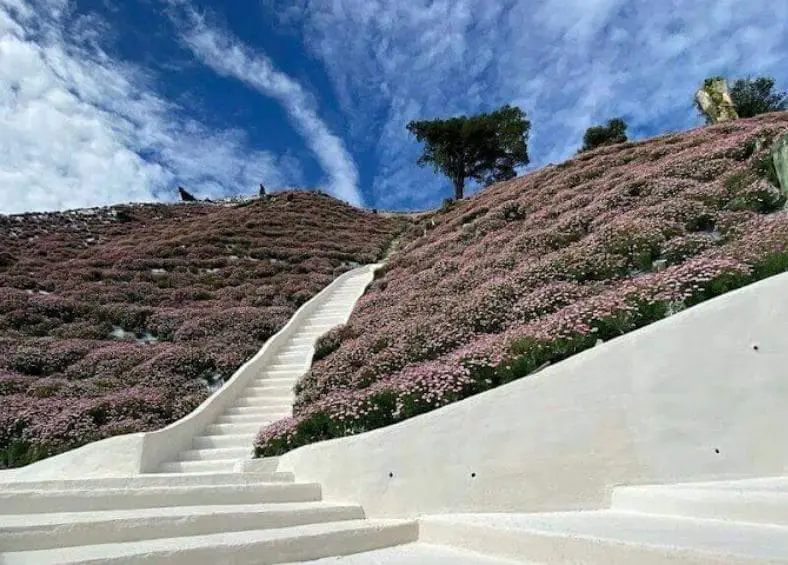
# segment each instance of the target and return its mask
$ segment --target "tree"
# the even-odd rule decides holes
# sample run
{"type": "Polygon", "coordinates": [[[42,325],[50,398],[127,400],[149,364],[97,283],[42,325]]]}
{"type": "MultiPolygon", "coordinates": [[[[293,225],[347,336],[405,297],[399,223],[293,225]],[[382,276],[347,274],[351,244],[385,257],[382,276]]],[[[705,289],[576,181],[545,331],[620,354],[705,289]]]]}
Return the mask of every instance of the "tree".
{"type": "Polygon", "coordinates": [[[784,92],[773,92],[775,80],[770,77],[764,77],[752,78],[748,76],[744,79],[737,79],[730,90],[730,94],[740,118],[748,118],[764,113],[787,110],[788,106],[788,95],[784,92]]]}
{"type": "MultiPolygon", "coordinates": [[[[761,114],[770,112],[781,111],[788,109],[788,95],[784,92],[773,92],[774,84],[774,79],[770,77],[764,77],[752,78],[748,76],[743,79],[737,79],[730,88],[724,87],[728,94],[737,118],[749,118],[761,114]]],[[[715,93],[712,87],[715,83],[725,83],[725,77],[720,76],[706,78],[701,89],[705,89],[712,94],[722,95],[724,93],[715,93]]],[[[700,114],[704,117],[707,124],[715,123],[715,117],[705,111],[696,96],[695,104],[700,114]]],[[[712,101],[718,105],[725,101],[720,99],[712,101]]]]}
{"type": "Polygon", "coordinates": [[[587,151],[601,146],[627,142],[626,130],[628,126],[622,118],[614,118],[609,120],[606,126],[601,125],[588,128],[584,134],[583,145],[579,152],[587,151]]]}
{"type": "Polygon", "coordinates": [[[456,200],[462,199],[465,180],[471,178],[487,186],[493,183],[516,177],[515,166],[528,164],[527,141],[530,124],[521,108],[505,105],[498,110],[468,117],[462,116],[446,119],[412,121],[406,126],[419,142],[425,142],[424,151],[418,161],[418,165],[432,164],[436,172],[441,172],[450,178],[454,186],[456,200]]]}

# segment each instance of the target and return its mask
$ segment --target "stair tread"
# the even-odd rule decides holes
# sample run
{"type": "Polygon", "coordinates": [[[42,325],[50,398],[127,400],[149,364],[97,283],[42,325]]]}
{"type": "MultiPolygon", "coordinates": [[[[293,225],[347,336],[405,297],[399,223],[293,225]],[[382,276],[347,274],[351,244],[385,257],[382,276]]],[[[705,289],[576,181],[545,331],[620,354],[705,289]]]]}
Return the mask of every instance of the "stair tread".
{"type": "MultiPolygon", "coordinates": [[[[711,554],[740,555],[762,559],[780,558],[788,563],[788,528],[771,525],[654,515],[610,510],[519,514],[514,513],[468,514],[453,514],[429,516],[422,519],[423,524],[448,524],[503,532],[521,538],[524,533],[549,536],[569,536],[606,542],[653,547],[669,547],[711,554]]],[[[428,535],[424,541],[431,541],[428,535]]]]}
{"type": "Polygon", "coordinates": [[[236,552],[245,548],[252,549],[267,542],[298,540],[315,536],[329,536],[336,533],[357,533],[401,526],[408,526],[414,523],[401,520],[347,520],[347,521],[313,524],[276,529],[239,531],[195,536],[189,536],[69,547],[53,549],[3,553],[4,565],[39,565],[44,562],[53,565],[63,565],[96,559],[120,559],[143,555],[148,559],[160,552],[164,554],[193,550],[222,548],[236,552]]]}
{"type": "Polygon", "coordinates": [[[6,492],[23,490],[32,491],[57,491],[80,490],[102,488],[143,488],[155,486],[167,486],[164,481],[171,481],[175,484],[179,483],[199,486],[212,485],[224,485],[251,484],[282,481],[284,477],[292,477],[290,473],[273,472],[249,473],[219,472],[206,472],[202,473],[157,473],[145,474],[128,477],[118,477],[33,481],[0,483],[0,490],[6,492]]]}
{"type": "MultiPolygon", "coordinates": [[[[420,542],[416,542],[388,548],[342,556],[340,564],[345,565],[461,565],[527,565],[531,563],[519,560],[514,561],[448,547],[438,546],[420,542]]],[[[304,561],[281,565],[334,565],[339,562],[335,556],[316,560],[304,561]]]]}
{"type": "Polygon", "coordinates": [[[208,515],[223,513],[291,512],[303,510],[358,508],[356,505],[331,503],[319,501],[313,502],[277,503],[222,505],[180,506],[111,510],[44,513],[0,515],[0,534],[3,530],[14,528],[72,523],[107,521],[115,519],[141,519],[155,517],[166,517],[208,515]]]}
{"type": "Polygon", "coordinates": [[[788,492],[788,477],[784,476],[776,476],[774,477],[765,477],[744,479],[713,481],[690,483],[663,484],[647,485],[637,485],[622,487],[617,487],[617,489],[635,489],[661,492],[672,491],[699,490],[711,490],[728,491],[732,490],[763,491],[783,491],[788,492]]]}

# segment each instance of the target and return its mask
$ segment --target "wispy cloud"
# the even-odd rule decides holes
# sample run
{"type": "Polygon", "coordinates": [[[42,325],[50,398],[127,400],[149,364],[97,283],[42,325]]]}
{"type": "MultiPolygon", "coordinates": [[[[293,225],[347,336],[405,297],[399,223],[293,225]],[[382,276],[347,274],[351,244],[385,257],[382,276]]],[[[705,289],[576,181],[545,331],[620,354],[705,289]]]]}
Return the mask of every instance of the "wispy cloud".
{"type": "Polygon", "coordinates": [[[237,39],[227,30],[208,24],[203,16],[185,3],[180,1],[171,3],[173,15],[182,31],[184,41],[198,58],[219,74],[240,80],[267,96],[274,98],[284,107],[294,125],[304,138],[307,145],[314,153],[318,161],[329,178],[328,190],[338,197],[356,205],[363,205],[363,198],[358,187],[358,171],[354,160],[347,150],[341,138],[333,134],[318,115],[316,99],[296,81],[284,73],[277,70],[271,60],[262,53],[256,52],[237,39]]]}
{"type": "Polygon", "coordinates": [[[103,22],[94,16],[74,13],[73,4],[63,0],[0,0],[0,213],[61,209],[173,198],[175,185],[181,183],[200,196],[218,196],[230,193],[251,192],[261,181],[275,186],[302,180],[291,159],[250,148],[243,132],[235,130],[218,131],[187,117],[182,109],[157,94],[147,73],[132,65],[112,58],[100,45],[109,32],[103,22]]]}
{"type": "Polygon", "coordinates": [[[525,108],[533,124],[530,151],[534,167],[565,159],[576,151],[586,128],[623,114],[636,137],[701,125],[692,106],[692,93],[705,76],[719,73],[737,77],[748,73],[773,75],[783,89],[788,88],[788,69],[784,65],[788,44],[788,4],[715,0],[644,2],[637,0],[542,0],[535,2],[468,0],[412,0],[404,3],[381,0],[264,0],[267,15],[281,14],[283,25],[301,32],[304,41],[325,66],[351,123],[348,131],[373,137],[378,164],[373,197],[382,207],[433,205],[450,192],[448,182],[413,166],[420,149],[404,128],[414,118],[484,111],[508,102],[525,108]]]}

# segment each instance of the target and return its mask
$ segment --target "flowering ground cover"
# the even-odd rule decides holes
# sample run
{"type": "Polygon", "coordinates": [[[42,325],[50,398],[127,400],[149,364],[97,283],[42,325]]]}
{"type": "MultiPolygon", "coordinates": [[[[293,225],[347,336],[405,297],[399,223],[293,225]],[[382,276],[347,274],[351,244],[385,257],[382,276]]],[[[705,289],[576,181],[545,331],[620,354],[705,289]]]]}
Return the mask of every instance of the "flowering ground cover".
{"type": "Polygon", "coordinates": [[[563,163],[491,187],[464,201],[448,205],[405,233],[402,246],[379,272],[347,323],[320,337],[312,370],[299,381],[294,416],[263,429],[256,440],[257,456],[277,455],[301,445],[389,425],[530,374],[549,364],[737,287],[788,270],[788,214],[768,151],[776,136],[788,132],[788,113],[782,112],[592,150],[563,163]]]}
{"type": "Polygon", "coordinates": [[[242,203],[206,203],[134,205],[59,213],[0,216],[0,467],[20,465],[113,435],[160,428],[193,410],[288,321],[297,308],[343,272],[380,259],[404,221],[356,209],[328,196],[307,192],[291,192],[242,203]]]}

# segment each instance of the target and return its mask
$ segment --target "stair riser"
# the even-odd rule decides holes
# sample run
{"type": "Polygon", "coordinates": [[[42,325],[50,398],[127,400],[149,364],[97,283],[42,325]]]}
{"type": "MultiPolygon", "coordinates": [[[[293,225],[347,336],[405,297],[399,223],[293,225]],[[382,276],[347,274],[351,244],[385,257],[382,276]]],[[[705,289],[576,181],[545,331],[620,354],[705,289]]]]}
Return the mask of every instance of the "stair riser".
{"type": "Polygon", "coordinates": [[[12,491],[27,491],[31,490],[44,491],[65,491],[63,490],[146,488],[176,486],[244,485],[265,482],[290,482],[294,479],[292,473],[286,472],[273,472],[271,473],[219,473],[200,475],[177,475],[149,474],[132,477],[124,477],[58,481],[47,481],[4,483],[0,486],[0,490],[7,492],[12,491]]]}
{"type": "Polygon", "coordinates": [[[224,448],[247,448],[251,450],[255,438],[255,434],[245,434],[237,437],[232,435],[222,436],[201,436],[194,438],[192,445],[194,450],[199,449],[224,448]]]}
{"type": "Polygon", "coordinates": [[[256,386],[246,388],[243,392],[243,398],[250,398],[252,397],[257,398],[273,397],[278,398],[289,398],[294,397],[293,389],[290,387],[273,386],[261,388],[256,386]]]}
{"type": "Polygon", "coordinates": [[[579,537],[554,533],[549,534],[519,529],[510,530],[487,528],[457,524],[439,524],[428,520],[420,523],[418,540],[423,543],[449,546],[501,558],[508,558],[524,563],[560,564],[579,563],[586,565],[632,564],[645,565],[754,565],[754,560],[733,555],[702,553],[689,551],[685,548],[674,548],[663,546],[617,543],[593,537],[579,537]]]}
{"type": "Polygon", "coordinates": [[[171,537],[194,536],[236,531],[257,530],[288,527],[326,522],[363,519],[364,515],[361,507],[341,507],[283,511],[225,512],[208,515],[188,515],[147,518],[143,520],[127,518],[71,524],[36,526],[32,528],[5,528],[0,533],[0,546],[5,551],[24,551],[106,543],[114,543],[171,537]]]}
{"type": "Polygon", "coordinates": [[[145,489],[108,494],[100,491],[83,491],[58,493],[4,492],[0,493],[0,514],[21,514],[110,510],[180,506],[223,504],[236,504],[319,501],[322,495],[319,484],[270,484],[262,485],[195,487],[186,487],[175,489],[145,489]]]}
{"type": "Polygon", "coordinates": [[[220,418],[252,415],[265,419],[270,416],[268,419],[273,419],[274,416],[278,416],[284,413],[290,413],[290,405],[282,407],[237,406],[227,409],[220,418]]]}
{"type": "Polygon", "coordinates": [[[251,443],[246,447],[210,448],[191,450],[182,452],[178,454],[178,460],[183,461],[204,461],[234,459],[251,459],[253,455],[252,444],[251,443]]]}
{"type": "Polygon", "coordinates": [[[228,461],[171,461],[162,464],[157,472],[161,473],[232,473],[237,462],[236,460],[230,460],[228,461]]]}
{"type": "Polygon", "coordinates": [[[285,410],[289,410],[292,404],[292,399],[272,398],[246,397],[241,397],[236,400],[232,408],[239,407],[252,407],[285,410]]]}
{"type": "Polygon", "coordinates": [[[261,426],[268,425],[276,419],[272,417],[264,415],[254,414],[240,414],[236,415],[223,416],[218,419],[216,424],[257,424],[261,426]]]}
{"type": "Polygon", "coordinates": [[[237,424],[215,424],[208,427],[205,433],[207,435],[236,435],[252,433],[254,434],[258,433],[262,426],[255,423],[251,423],[243,424],[239,423],[237,424]]]}
{"type": "Polygon", "coordinates": [[[679,488],[674,492],[645,492],[636,490],[623,489],[614,491],[611,508],[615,510],[705,519],[716,519],[788,526],[788,493],[775,493],[768,495],[747,496],[747,492],[694,491],[690,494],[682,496],[679,488]]]}

